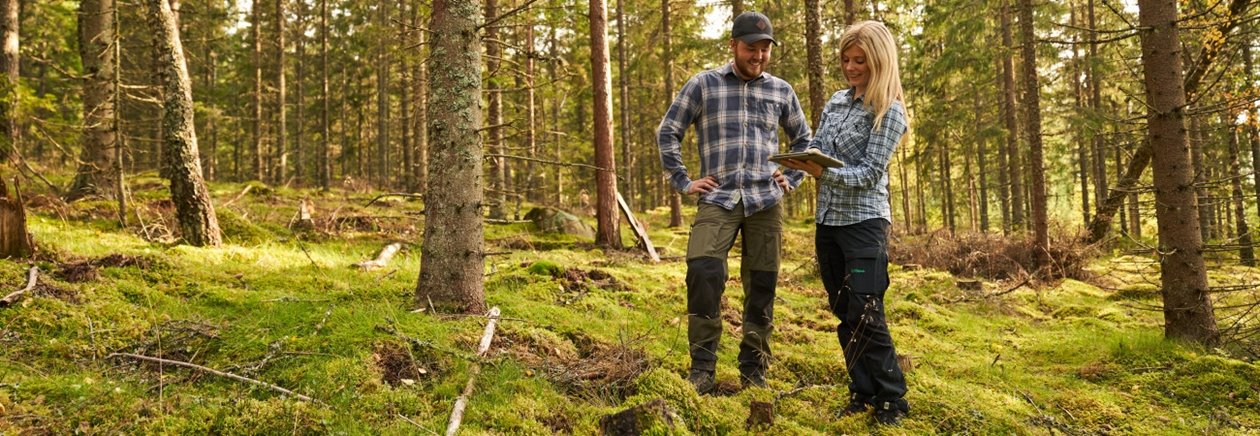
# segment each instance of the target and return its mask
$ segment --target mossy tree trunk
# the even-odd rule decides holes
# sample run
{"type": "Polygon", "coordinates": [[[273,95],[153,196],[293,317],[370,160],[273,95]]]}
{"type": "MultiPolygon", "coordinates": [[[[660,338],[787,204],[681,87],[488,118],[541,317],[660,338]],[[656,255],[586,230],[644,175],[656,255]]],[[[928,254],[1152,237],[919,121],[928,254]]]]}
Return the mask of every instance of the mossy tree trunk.
{"type": "Polygon", "coordinates": [[[1187,340],[1210,346],[1220,341],[1208,288],[1198,216],[1198,206],[1193,184],[1194,178],[1185,121],[1186,96],[1183,80],[1181,44],[1178,37],[1178,8],[1176,0],[1138,0],[1142,60],[1148,123],[1147,135],[1153,152],[1151,160],[1154,179],[1165,327],[1166,337],[1187,340]]]}
{"type": "Polygon", "coordinates": [[[144,4],[151,28],[157,38],[161,81],[164,96],[162,124],[165,172],[170,180],[171,197],[176,209],[176,216],[185,242],[197,246],[219,246],[222,241],[217,219],[203,178],[199,160],[190,82],[175,17],[167,0],[146,0],[144,4]]]}
{"type": "Polygon", "coordinates": [[[416,293],[417,302],[422,305],[432,304],[466,313],[480,313],[486,309],[483,287],[484,254],[483,250],[483,176],[482,172],[483,144],[479,131],[482,125],[481,98],[481,41],[477,32],[482,10],[478,0],[435,0],[432,5],[431,27],[433,39],[431,59],[442,60],[431,64],[430,104],[432,109],[428,126],[431,143],[431,155],[425,203],[426,216],[421,268],[416,293]]]}

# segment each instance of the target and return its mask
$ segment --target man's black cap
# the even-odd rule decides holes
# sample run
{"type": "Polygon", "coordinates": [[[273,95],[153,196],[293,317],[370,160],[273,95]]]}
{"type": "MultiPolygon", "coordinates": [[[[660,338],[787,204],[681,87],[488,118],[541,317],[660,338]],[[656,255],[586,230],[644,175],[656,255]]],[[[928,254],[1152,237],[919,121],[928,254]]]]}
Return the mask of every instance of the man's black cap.
{"type": "Polygon", "coordinates": [[[732,29],[731,37],[740,39],[746,43],[751,44],[763,40],[768,40],[777,45],[778,43],[773,36],[773,30],[769,20],[765,15],[757,12],[743,12],[734,19],[732,29]]]}

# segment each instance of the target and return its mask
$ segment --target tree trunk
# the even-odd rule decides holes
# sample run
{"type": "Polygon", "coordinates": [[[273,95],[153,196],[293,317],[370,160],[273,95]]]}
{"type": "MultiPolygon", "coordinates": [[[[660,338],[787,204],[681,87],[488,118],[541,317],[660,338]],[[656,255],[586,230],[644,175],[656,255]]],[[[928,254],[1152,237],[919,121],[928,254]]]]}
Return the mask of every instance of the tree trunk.
{"type": "Polygon", "coordinates": [[[252,20],[251,24],[253,41],[254,84],[252,129],[253,151],[253,180],[264,181],[264,159],[262,123],[263,86],[262,69],[262,62],[261,1],[255,0],[252,6],[252,20]]]}
{"type": "MultiPolygon", "coordinates": [[[[321,133],[318,160],[317,158],[319,185],[323,191],[328,191],[330,187],[331,171],[331,132],[329,116],[329,107],[330,93],[328,55],[329,13],[328,0],[320,0],[320,73],[321,79],[320,98],[321,102],[320,113],[321,133]]],[[[344,133],[344,122],[342,129],[344,133]]]]}
{"type": "Polygon", "coordinates": [[[1200,235],[1203,242],[1213,239],[1214,219],[1211,206],[1213,202],[1209,195],[1209,191],[1205,183],[1210,179],[1204,163],[1204,152],[1205,142],[1202,123],[1202,116],[1196,115],[1189,115],[1190,130],[1188,137],[1193,173],[1194,189],[1198,205],[1198,214],[1200,235]]]}
{"type": "MultiPolygon", "coordinates": [[[[412,114],[414,109],[411,98],[411,92],[413,88],[411,63],[412,51],[417,49],[404,49],[399,52],[400,80],[399,88],[400,104],[400,111],[402,118],[401,152],[403,163],[402,179],[404,190],[411,192],[414,185],[413,172],[414,159],[412,114]]],[[[399,0],[398,4],[399,18],[398,22],[399,26],[398,41],[407,41],[408,30],[406,22],[402,19],[407,11],[407,0],[399,0]]],[[[404,47],[409,44],[399,44],[404,47]]]]}
{"type": "Polygon", "coordinates": [[[17,258],[25,258],[34,253],[34,246],[31,236],[28,231],[23,198],[17,176],[13,178],[14,189],[12,196],[2,176],[0,177],[0,259],[17,258]]]}
{"type": "Polygon", "coordinates": [[[433,146],[425,201],[426,215],[420,275],[416,292],[417,303],[423,306],[431,304],[465,313],[480,313],[486,310],[482,284],[484,275],[482,139],[479,133],[482,124],[481,101],[481,42],[476,25],[480,22],[481,6],[477,0],[435,0],[432,5],[432,32],[431,59],[443,60],[432,65],[432,83],[441,85],[430,86],[432,111],[428,126],[433,146]]]}
{"type": "Polygon", "coordinates": [[[276,135],[276,144],[277,166],[274,170],[274,183],[283,185],[287,176],[287,159],[288,155],[287,132],[287,94],[285,76],[285,35],[284,24],[285,20],[284,5],[285,0],[276,0],[276,6],[276,72],[277,99],[276,104],[277,116],[276,135]]]}
{"type": "Polygon", "coordinates": [[[620,124],[619,129],[623,161],[621,166],[625,175],[622,185],[626,187],[624,196],[632,205],[636,199],[634,146],[631,140],[630,132],[631,128],[630,122],[629,87],[626,47],[625,16],[623,6],[623,0],[617,0],[618,44],[618,72],[620,100],[620,124]]]}
{"type": "MultiPolygon", "coordinates": [[[[667,103],[672,101],[674,97],[673,82],[673,73],[672,33],[670,19],[671,12],[669,0],[661,0],[661,34],[663,46],[664,89],[665,97],[661,100],[667,103]]],[[[669,193],[670,219],[668,227],[675,228],[683,225],[682,212],[682,198],[680,193],[673,189],[666,189],[669,193]]],[[[733,16],[737,16],[741,11],[735,11],[734,6],[739,2],[733,2],[733,16]]],[[[669,183],[666,179],[658,177],[659,183],[669,183]]]]}
{"type": "Polygon", "coordinates": [[[19,0],[0,0],[0,36],[3,46],[0,52],[0,161],[7,161],[18,146],[19,133],[17,115],[17,88],[20,79],[19,74],[20,56],[19,43],[19,0]]]}
{"type": "Polygon", "coordinates": [[[1020,20],[1025,94],[1024,109],[1026,117],[1025,130],[1030,152],[1029,169],[1031,173],[1031,204],[1034,234],[1034,256],[1039,267],[1050,266],[1048,234],[1048,220],[1043,151],[1040,122],[1041,124],[1039,85],[1036,62],[1036,41],[1034,33],[1033,10],[1032,0],[1021,0],[1020,11],[1020,20]]]}
{"type": "Polygon", "coordinates": [[[949,140],[943,140],[939,141],[935,141],[939,152],[940,183],[942,198],[942,211],[944,223],[951,235],[956,233],[956,216],[955,197],[952,182],[952,165],[950,151],[948,146],[949,140]]]}
{"type": "MultiPolygon", "coordinates": [[[[990,225],[989,219],[988,188],[987,138],[977,132],[977,146],[976,158],[978,174],[976,178],[979,186],[979,199],[978,203],[979,227],[980,232],[987,233],[990,225]]],[[[979,118],[980,114],[985,113],[981,100],[981,95],[979,91],[975,89],[973,84],[972,97],[973,108],[977,117],[977,126],[982,126],[988,124],[979,118]]]]}
{"type": "Polygon", "coordinates": [[[1232,191],[1231,195],[1238,238],[1240,263],[1245,266],[1255,266],[1255,257],[1253,243],[1248,224],[1243,190],[1239,147],[1241,127],[1230,125],[1229,150],[1230,178],[1232,191]]]}
{"type": "MultiPolygon", "coordinates": [[[[506,215],[505,211],[507,199],[507,159],[501,156],[505,154],[504,135],[501,127],[503,106],[501,89],[497,78],[499,72],[502,54],[498,26],[490,26],[485,29],[484,42],[486,55],[486,68],[485,93],[487,97],[487,147],[494,156],[490,159],[491,166],[490,171],[491,180],[490,187],[489,217],[493,219],[503,219],[506,215]]],[[[484,7],[485,21],[498,17],[498,0],[485,0],[484,7]]]]}
{"type": "MultiPolygon", "coordinates": [[[[1090,219],[1090,175],[1093,167],[1090,161],[1089,146],[1084,129],[1076,129],[1074,134],[1077,145],[1078,174],[1080,185],[1082,223],[1088,223],[1090,219]]],[[[1078,48],[1080,32],[1073,32],[1074,39],[1071,54],[1070,70],[1072,81],[1074,106],[1078,114],[1085,113],[1088,98],[1085,94],[1087,84],[1081,82],[1088,79],[1081,53],[1078,48]]],[[[1079,28],[1078,9],[1073,1],[1070,17],[1072,26],[1079,28]]]]}
{"type": "Polygon", "coordinates": [[[1163,303],[1165,319],[1165,333],[1168,338],[1184,339],[1211,346],[1218,342],[1219,336],[1208,288],[1201,236],[1198,229],[1197,210],[1184,116],[1186,98],[1182,75],[1181,45],[1178,37],[1176,0],[1138,0],[1141,44],[1141,56],[1148,111],[1148,135],[1153,151],[1152,162],[1155,188],[1163,303]]]}
{"type": "MultiPolygon", "coordinates": [[[[1000,210],[1002,231],[1003,235],[1009,235],[1011,228],[1010,190],[1008,164],[1008,148],[1004,142],[996,143],[997,155],[997,164],[998,190],[997,195],[1000,210]]],[[[1000,88],[1004,82],[1004,60],[1008,57],[999,52],[996,62],[997,81],[1000,88]]],[[[1005,92],[1002,93],[1001,113],[1006,113],[1005,98],[1005,92]]]]}
{"type": "MultiPolygon", "coordinates": [[[[208,135],[207,156],[203,163],[205,177],[207,181],[214,181],[218,175],[218,146],[219,142],[218,129],[218,114],[211,113],[207,115],[206,124],[208,135]]],[[[216,51],[212,49],[209,54],[206,79],[207,95],[214,95],[217,88],[218,72],[218,56],[216,51]]]]}
{"type": "Polygon", "coordinates": [[[616,198],[617,183],[614,147],[612,141],[612,111],[610,63],[607,36],[607,13],[605,0],[589,0],[591,43],[591,59],[593,94],[594,136],[595,164],[602,169],[596,171],[597,194],[596,203],[597,230],[595,241],[597,245],[615,249],[622,247],[619,228],[620,223],[616,198]]]}
{"type": "Polygon", "coordinates": [[[297,27],[292,34],[295,45],[294,61],[296,70],[295,75],[296,80],[295,93],[295,129],[292,149],[294,154],[293,165],[293,175],[300,186],[306,186],[308,181],[306,172],[308,159],[305,143],[305,117],[306,113],[304,80],[306,79],[306,63],[305,52],[306,30],[306,0],[299,0],[296,12],[296,21],[297,27]]]}
{"type": "Polygon", "coordinates": [[[1015,49],[1012,33],[1009,0],[1004,0],[1003,6],[1000,13],[1002,46],[1008,55],[1002,57],[1002,83],[1003,99],[1002,104],[1004,120],[1006,128],[1007,168],[1008,172],[1010,200],[1010,229],[1015,230],[1020,230],[1024,228],[1024,210],[1022,176],[1022,162],[1019,144],[1020,133],[1017,118],[1016,93],[1014,64],[1012,59],[1015,49]]]}
{"type": "Polygon", "coordinates": [[[170,178],[171,197],[176,209],[176,215],[184,240],[193,246],[218,246],[222,243],[217,218],[202,176],[195,131],[194,112],[190,83],[183,51],[174,15],[167,0],[145,0],[152,31],[158,36],[163,93],[165,97],[162,123],[166,172],[170,178]]]}
{"type": "Polygon", "coordinates": [[[389,110],[390,106],[389,97],[390,49],[388,39],[387,2],[379,2],[377,6],[378,10],[378,27],[381,39],[377,42],[378,54],[376,72],[377,131],[376,136],[376,176],[381,188],[390,185],[389,156],[389,125],[390,117],[389,110]]]}
{"type": "MultiPolygon", "coordinates": [[[[417,127],[416,133],[415,156],[416,161],[413,170],[416,174],[415,181],[418,190],[427,185],[429,140],[428,131],[425,127],[428,121],[428,64],[425,60],[429,58],[421,55],[416,70],[417,77],[416,84],[416,119],[414,123],[417,127]]],[[[417,55],[423,54],[420,50],[426,46],[426,38],[427,32],[421,31],[416,31],[416,36],[417,55]]],[[[419,28],[419,14],[413,9],[413,28],[419,28]]]]}
{"type": "Polygon", "coordinates": [[[112,121],[115,116],[115,108],[113,103],[114,85],[113,12],[114,0],[85,0],[80,3],[78,16],[79,34],[79,50],[85,77],[83,88],[83,142],[79,168],[74,180],[64,198],[68,203],[92,194],[110,197],[116,195],[113,180],[117,140],[112,121]]]}
{"type": "Polygon", "coordinates": [[[855,4],[854,0],[844,0],[844,23],[846,27],[852,24],[856,21],[856,13],[858,8],[855,4]]]}
{"type": "MultiPolygon", "coordinates": [[[[1087,16],[1090,39],[1086,61],[1085,73],[1090,93],[1089,104],[1096,114],[1102,112],[1101,84],[1097,64],[1100,60],[1098,53],[1098,34],[1096,30],[1095,4],[1094,0],[1087,0],[1087,16]]],[[[1099,129],[1092,132],[1092,141],[1094,193],[1094,201],[1097,209],[1101,210],[1104,199],[1107,195],[1108,188],[1104,134],[1105,129],[1099,129]]]]}
{"type": "Polygon", "coordinates": [[[810,115],[811,127],[817,130],[826,99],[824,88],[824,66],[822,54],[821,29],[821,12],[819,0],[805,0],[805,24],[809,96],[810,115]]]}

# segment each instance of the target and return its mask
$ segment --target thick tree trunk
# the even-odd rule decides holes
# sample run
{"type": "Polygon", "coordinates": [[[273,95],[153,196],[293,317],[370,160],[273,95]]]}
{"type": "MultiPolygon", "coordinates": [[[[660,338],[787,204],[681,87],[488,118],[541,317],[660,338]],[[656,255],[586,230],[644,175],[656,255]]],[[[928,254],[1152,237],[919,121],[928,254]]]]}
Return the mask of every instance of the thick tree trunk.
{"type": "Polygon", "coordinates": [[[173,13],[167,0],[145,0],[147,11],[153,33],[158,36],[163,94],[165,98],[162,124],[166,173],[170,178],[170,190],[182,236],[187,243],[197,246],[218,246],[222,242],[216,215],[202,176],[195,131],[194,112],[190,83],[183,51],[173,13]]]}
{"type": "Polygon", "coordinates": [[[1148,112],[1148,135],[1153,151],[1152,161],[1155,189],[1164,316],[1166,337],[1189,340],[1210,346],[1220,341],[1208,287],[1203,254],[1203,243],[1198,229],[1197,210],[1185,123],[1186,94],[1183,86],[1181,48],[1178,36],[1176,0],[1138,0],[1143,72],[1148,112]]]}
{"type": "Polygon", "coordinates": [[[117,141],[112,121],[115,116],[115,108],[113,103],[114,85],[114,50],[112,46],[114,39],[114,0],[85,0],[80,3],[78,18],[79,51],[85,76],[83,84],[83,138],[80,164],[75,178],[64,198],[68,203],[89,195],[100,195],[111,197],[116,194],[113,178],[117,141]]]}
{"type": "Polygon", "coordinates": [[[1241,165],[1239,147],[1241,126],[1230,126],[1229,142],[1229,166],[1232,195],[1231,196],[1239,248],[1240,264],[1247,266],[1255,266],[1255,257],[1253,243],[1247,219],[1246,206],[1242,183],[1241,165]]]}
{"type": "Polygon", "coordinates": [[[434,0],[433,5],[431,59],[442,59],[432,65],[432,84],[429,89],[433,109],[428,126],[433,146],[425,201],[426,215],[421,268],[416,293],[417,303],[423,306],[432,304],[466,313],[480,313],[486,310],[482,285],[484,273],[482,139],[479,133],[482,124],[481,101],[481,42],[477,27],[480,22],[481,6],[477,0],[434,0]]]}
{"type": "Polygon", "coordinates": [[[611,81],[609,53],[607,38],[607,13],[605,0],[589,0],[591,43],[591,59],[593,94],[594,136],[595,164],[602,169],[596,171],[597,194],[596,205],[597,229],[595,241],[597,245],[612,248],[622,248],[619,227],[620,223],[616,198],[617,180],[616,174],[615,153],[612,141],[612,116],[611,81]]]}
{"type": "Polygon", "coordinates": [[[1009,55],[1002,58],[1002,85],[1003,99],[1002,104],[1004,121],[1007,131],[1005,136],[1008,162],[1007,168],[1008,172],[1010,200],[1010,229],[1015,230],[1022,230],[1024,226],[1024,212],[1022,162],[1019,141],[1020,134],[1017,116],[1015,76],[1015,70],[1012,58],[1015,51],[1012,33],[1009,0],[1004,0],[1003,6],[1000,13],[1002,46],[1009,55]]]}
{"type": "Polygon", "coordinates": [[[0,0],[0,43],[2,47],[0,51],[0,161],[7,161],[18,145],[17,94],[16,90],[19,82],[20,49],[19,28],[19,0],[0,0]]]}
{"type": "Polygon", "coordinates": [[[1035,258],[1037,266],[1049,266],[1048,219],[1042,139],[1041,134],[1040,93],[1036,61],[1036,43],[1033,18],[1033,5],[1031,0],[1021,0],[1020,11],[1020,21],[1023,62],[1025,130],[1030,152],[1030,161],[1028,166],[1031,174],[1031,206],[1034,234],[1035,258]]]}

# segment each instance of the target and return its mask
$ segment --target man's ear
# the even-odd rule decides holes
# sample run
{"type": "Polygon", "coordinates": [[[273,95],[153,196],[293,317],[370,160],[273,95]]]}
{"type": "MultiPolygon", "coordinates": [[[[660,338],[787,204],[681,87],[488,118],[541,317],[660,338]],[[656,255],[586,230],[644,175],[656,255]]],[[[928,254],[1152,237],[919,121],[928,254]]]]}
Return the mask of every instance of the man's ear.
{"type": "Polygon", "coordinates": [[[737,48],[738,44],[738,40],[734,38],[730,38],[728,42],[729,42],[729,47],[733,50],[737,48]]]}

